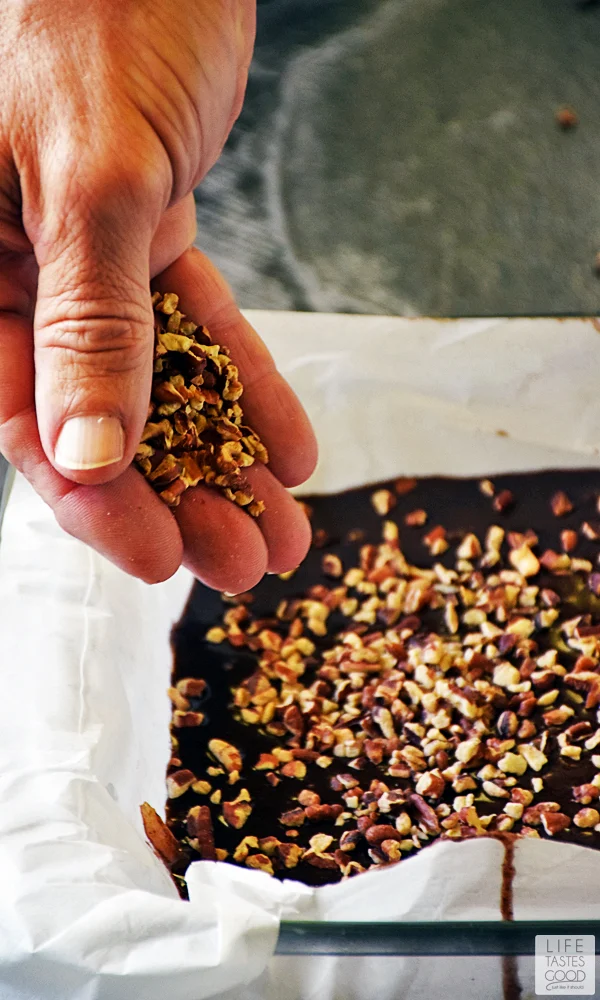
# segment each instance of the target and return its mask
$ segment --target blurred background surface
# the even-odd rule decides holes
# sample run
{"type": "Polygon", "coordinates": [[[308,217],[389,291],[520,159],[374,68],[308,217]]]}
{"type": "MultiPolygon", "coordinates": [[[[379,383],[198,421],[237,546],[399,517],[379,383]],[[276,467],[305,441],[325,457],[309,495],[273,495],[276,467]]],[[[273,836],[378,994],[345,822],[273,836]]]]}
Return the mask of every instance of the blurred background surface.
{"type": "Polygon", "coordinates": [[[257,44],[244,108],[221,159],[197,191],[198,242],[228,277],[243,307],[445,316],[569,313],[596,314],[600,301],[600,281],[594,263],[600,244],[600,2],[590,0],[259,0],[257,44]],[[554,118],[562,105],[573,107],[580,124],[563,131],[554,118]]]}

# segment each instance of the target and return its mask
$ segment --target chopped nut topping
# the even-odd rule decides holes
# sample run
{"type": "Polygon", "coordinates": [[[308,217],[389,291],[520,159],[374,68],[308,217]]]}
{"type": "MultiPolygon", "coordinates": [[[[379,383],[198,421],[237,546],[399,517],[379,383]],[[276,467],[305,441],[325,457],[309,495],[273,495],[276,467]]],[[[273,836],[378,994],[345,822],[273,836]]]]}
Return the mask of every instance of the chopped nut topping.
{"type": "Polygon", "coordinates": [[[425,510],[421,509],[415,509],[405,515],[404,522],[407,526],[414,527],[422,527],[427,521],[427,514],[425,510]]]}
{"type": "Polygon", "coordinates": [[[144,803],[141,807],[141,812],[145,833],[155,852],[165,863],[169,867],[177,862],[182,856],[182,847],[169,828],[162,819],[148,803],[144,803]]]}
{"type": "Polygon", "coordinates": [[[514,504],[514,496],[510,490],[505,489],[495,496],[493,503],[493,508],[498,512],[503,512],[509,510],[514,504]]]}
{"type": "Polygon", "coordinates": [[[199,712],[174,710],[172,717],[172,721],[175,728],[187,728],[200,726],[204,720],[204,714],[199,712]]]}
{"type": "Polygon", "coordinates": [[[520,754],[524,758],[531,769],[537,772],[541,770],[548,761],[547,757],[533,744],[521,744],[518,748],[520,754]]]}
{"type": "Polygon", "coordinates": [[[274,874],[272,862],[266,854],[258,853],[253,855],[249,855],[245,860],[246,866],[266,873],[270,875],[274,874]]]}
{"type": "Polygon", "coordinates": [[[197,794],[202,795],[208,795],[212,792],[212,787],[209,782],[201,780],[193,783],[191,787],[193,791],[197,794]]]}
{"type": "Polygon", "coordinates": [[[431,530],[428,534],[423,537],[423,544],[427,546],[433,556],[442,554],[450,547],[446,537],[446,531],[443,526],[439,525],[431,530]]]}
{"type": "Polygon", "coordinates": [[[563,491],[557,491],[552,497],[550,503],[552,511],[555,517],[560,517],[570,513],[573,509],[573,505],[566,493],[563,491]]]}
{"type": "Polygon", "coordinates": [[[183,795],[190,788],[196,779],[195,775],[190,770],[184,769],[172,773],[167,778],[167,790],[169,798],[174,799],[183,795]]]}
{"type": "MultiPolygon", "coordinates": [[[[455,840],[510,832],[516,836],[582,839],[600,834],[600,628],[596,596],[600,596],[600,577],[589,560],[571,555],[579,543],[582,558],[590,552],[591,533],[554,529],[563,551],[548,549],[537,556],[538,535],[522,524],[492,525],[479,536],[436,525],[422,539],[433,558],[413,566],[402,549],[396,513],[382,524],[382,541],[356,538],[356,560],[349,556],[347,526],[342,527],[344,562],[332,552],[311,554],[318,581],[304,592],[290,590],[274,612],[260,616],[248,601],[226,605],[222,621],[207,632],[206,639],[229,645],[252,666],[232,684],[232,724],[256,727],[258,742],[245,764],[253,798],[257,782],[279,787],[272,829],[257,826],[260,812],[245,789],[231,802],[229,784],[240,780],[243,756],[228,742],[210,739],[207,752],[220,766],[207,768],[212,785],[185,771],[184,733],[180,751],[175,737],[169,769],[169,795],[209,796],[217,831],[227,824],[232,861],[282,876],[294,868],[293,878],[315,869],[317,882],[349,877],[371,866],[397,862],[439,837],[455,840]],[[244,827],[248,834],[237,843],[232,830],[244,827]],[[559,787],[555,779],[563,771],[567,797],[559,787]],[[581,783],[570,790],[569,771],[581,783]],[[545,795],[562,801],[536,801],[545,795]]],[[[197,708],[193,698],[203,694],[189,678],[170,689],[174,723],[197,708]]],[[[491,489],[498,510],[507,511],[507,500],[491,489]]],[[[549,512],[538,534],[546,541],[549,512]]],[[[415,551],[415,539],[407,536],[407,551],[415,551]]]]}
{"type": "Polygon", "coordinates": [[[476,535],[469,533],[463,539],[456,552],[458,559],[472,560],[478,558],[482,553],[481,545],[476,535]]]}
{"type": "Polygon", "coordinates": [[[600,529],[598,525],[586,521],[581,524],[581,531],[583,535],[587,538],[591,540],[596,541],[600,539],[600,529]]]}
{"type": "Polygon", "coordinates": [[[241,829],[246,822],[252,811],[252,806],[247,793],[244,796],[244,790],[241,791],[236,799],[222,804],[222,815],[227,825],[236,829],[241,829]]]}
{"type": "Polygon", "coordinates": [[[192,842],[195,848],[204,860],[216,860],[213,828],[210,810],[208,806],[194,806],[188,811],[186,824],[188,836],[192,842]]]}
{"type": "Polygon", "coordinates": [[[338,578],[343,576],[343,567],[341,559],[336,555],[328,553],[323,556],[322,565],[323,573],[332,578],[338,578]]]}
{"type": "Polygon", "coordinates": [[[571,822],[570,818],[565,814],[558,812],[543,812],[541,815],[541,821],[546,833],[551,836],[561,832],[569,827],[571,822]]]}
{"type": "Polygon", "coordinates": [[[208,744],[209,751],[228,772],[241,771],[242,767],[242,758],[240,753],[236,748],[222,740],[216,739],[211,739],[208,744]]]}
{"type": "Polygon", "coordinates": [[[540,566],[539,560],[526,543],[519,548],[511,551],[509,557],[511,563],[522,576],[527,577],[535,575],[539,572],[540,566]]]}
{"type": "Polygon", "coordinates": [[[213,627],[207,631],[205,638],[209,642],[217,644],[221,643],[227,638],[227,634],[225,630],[219,627],[213,627]]]}
{"type": "Polygon", "coordinates": [[[395,480],[394,486],[395,492],[399,495],[405,495],[415,489],[417,485],[417,481],[415,478],[405,477],[401,477],[395,480]]]}
{"type": "Polygon", "coordinates": [[[390,490],[384,489],[373,492],[371,499],[372,504],[377,514],[384,516],[390,512],[397,502],[396,498],[390,490]]]}
{"type": "Polygon", "coordinates": [[[576,548],[578,541],[578,537],[577,532],[571,529],[564,529],[560,535],[562,548],[567,554],[576,548]]]}
{"type": "Polygon", "coordinates": [[[573,819],[574,824],[578,827],[585,829],[595,827],[600,821],[600,813],[594,808],[583,808],[576,813],[573,819]]]}

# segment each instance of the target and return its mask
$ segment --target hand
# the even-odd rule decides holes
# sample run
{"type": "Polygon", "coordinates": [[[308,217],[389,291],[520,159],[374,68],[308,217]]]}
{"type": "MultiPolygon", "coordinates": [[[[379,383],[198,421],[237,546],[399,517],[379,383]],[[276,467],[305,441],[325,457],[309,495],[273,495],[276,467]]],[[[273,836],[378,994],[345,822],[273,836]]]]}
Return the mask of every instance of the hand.
{"type": "Polygon", "coordinates": [[[129,572],[151,583],[169,577],[182,561],[210,586],[234,592],[252,587],[265,571],[283,572],[302,560],[309,542],[309,527],[299,507],[283,488],[303,481],[315,467],[316,445],[305,414],[254,331],[241,316],[223,279],[199,252],[190,248],[196,230],[192,190],[217,158],[241,106],[253,41],[254,17],[252,0],[88,0],[5,0],[0,11],[0,47],[4,81],[0,125],[0,449],[53,508],[60,524],[129,572]],[[153,337],[149,282],[156,275],[156,288],[179,293],[184,311],[209,328],[215,341],[229,347],[247,390],[242,401],[248,420],[263,438],[271,454],[271,466],[249,469],[257,493],[268,505],[258,523],[215,492],[201,486],[186,492],[174,518],[131,463],[145,420],[151,382],[153,337]]]}

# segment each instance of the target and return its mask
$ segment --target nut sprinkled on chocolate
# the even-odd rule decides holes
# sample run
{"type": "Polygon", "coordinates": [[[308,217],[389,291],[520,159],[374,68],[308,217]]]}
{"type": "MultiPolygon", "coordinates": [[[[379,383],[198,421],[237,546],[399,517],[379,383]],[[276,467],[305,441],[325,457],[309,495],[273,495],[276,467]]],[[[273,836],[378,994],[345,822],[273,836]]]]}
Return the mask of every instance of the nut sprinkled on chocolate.
{"type": "Polygon", "coordinates": [[[557,491],[552,497],[550,502],[552,511],[555,517],[560,517],[570,513],[573,509],[573,505],[567,494],[563,491],[557,491]]]}
{"type": "MultiPolygon", "coordinates": [[[[223,767],[213,783],[223,789],[223,800],[213,812],[216,844],[229,850],[228,860],[266,871],[321,884],[405,859],[436,840],[510,834],[598,844],[600,803],[600,577],[587,557],[597,547],[583,530],[561,553],[545,546],[560,546],[561,525],[551,516],[549,489],[542,502],[545,513],[533,532],[522,519],[527,499],[514,489],[520,503],[504,528],[462,514],[434,526],[425,538],[397,528],[411,508],[410,499],[381,526],[370,508],[373,489],[364,491],[366,543],[328,542],[326,552],[312,552],[309,574],[302,566],[297,590],[260,591],[251,607],[228,608],[220,625],[211,613],[206,637],[221,663],[238,656],[245,666],[230,676],[231,703],[222,736],[245,751],[239,774],[223,767]],[[247,788],[236,798],[228,786],[233,773],[247,788]],[[242,805],[229,823],[221,810],[242,805]]],[[[181,765],[182,760],[201,778],[215,758],[213,741],[198,732],[206,763],[173,748],[174,801],[167,810],[178,831],[181,813],[194,801],[196,777],[181,765]]],[[[567,486],[582,517],[591,517],[589,493],[574,492],[567,486]]],[[[437,520],[445,509],[419,488],[418,498],[437,520]]],[[[338,537],[348,538],[350,525],[342,520],[338,537]]],[[[327,525],[328,531],[337,531],[337,509],[327,525]]],[[[195,741],[193,728],[176,737],[195,741]]],[[[187,697],[185,685],[175,685],[176,694],[187,697]]],[[[489,511],[490,503],[479,497],[479,506],[489,511]]]]}

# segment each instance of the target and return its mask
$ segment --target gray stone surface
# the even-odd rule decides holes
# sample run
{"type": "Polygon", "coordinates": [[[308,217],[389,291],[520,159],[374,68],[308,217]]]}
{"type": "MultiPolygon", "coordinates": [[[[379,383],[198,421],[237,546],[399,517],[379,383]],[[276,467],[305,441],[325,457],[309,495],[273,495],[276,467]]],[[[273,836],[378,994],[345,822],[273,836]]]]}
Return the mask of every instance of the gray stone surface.
{"type": "Polygon", "coordinates": [[[600,282],[592,266],[600,245],[600,4],[558,0],[272,0],[260,4],[257,46],[245,108],[223,156],[197,193],[199,244],[225,272],[243,306],[440,315],[570,313],[595,313],[600,303],[600,282]],[[572,105],[580,116],[580,127],[567,132],[556,127],[553,114],[562,103],[572,105]]]}

